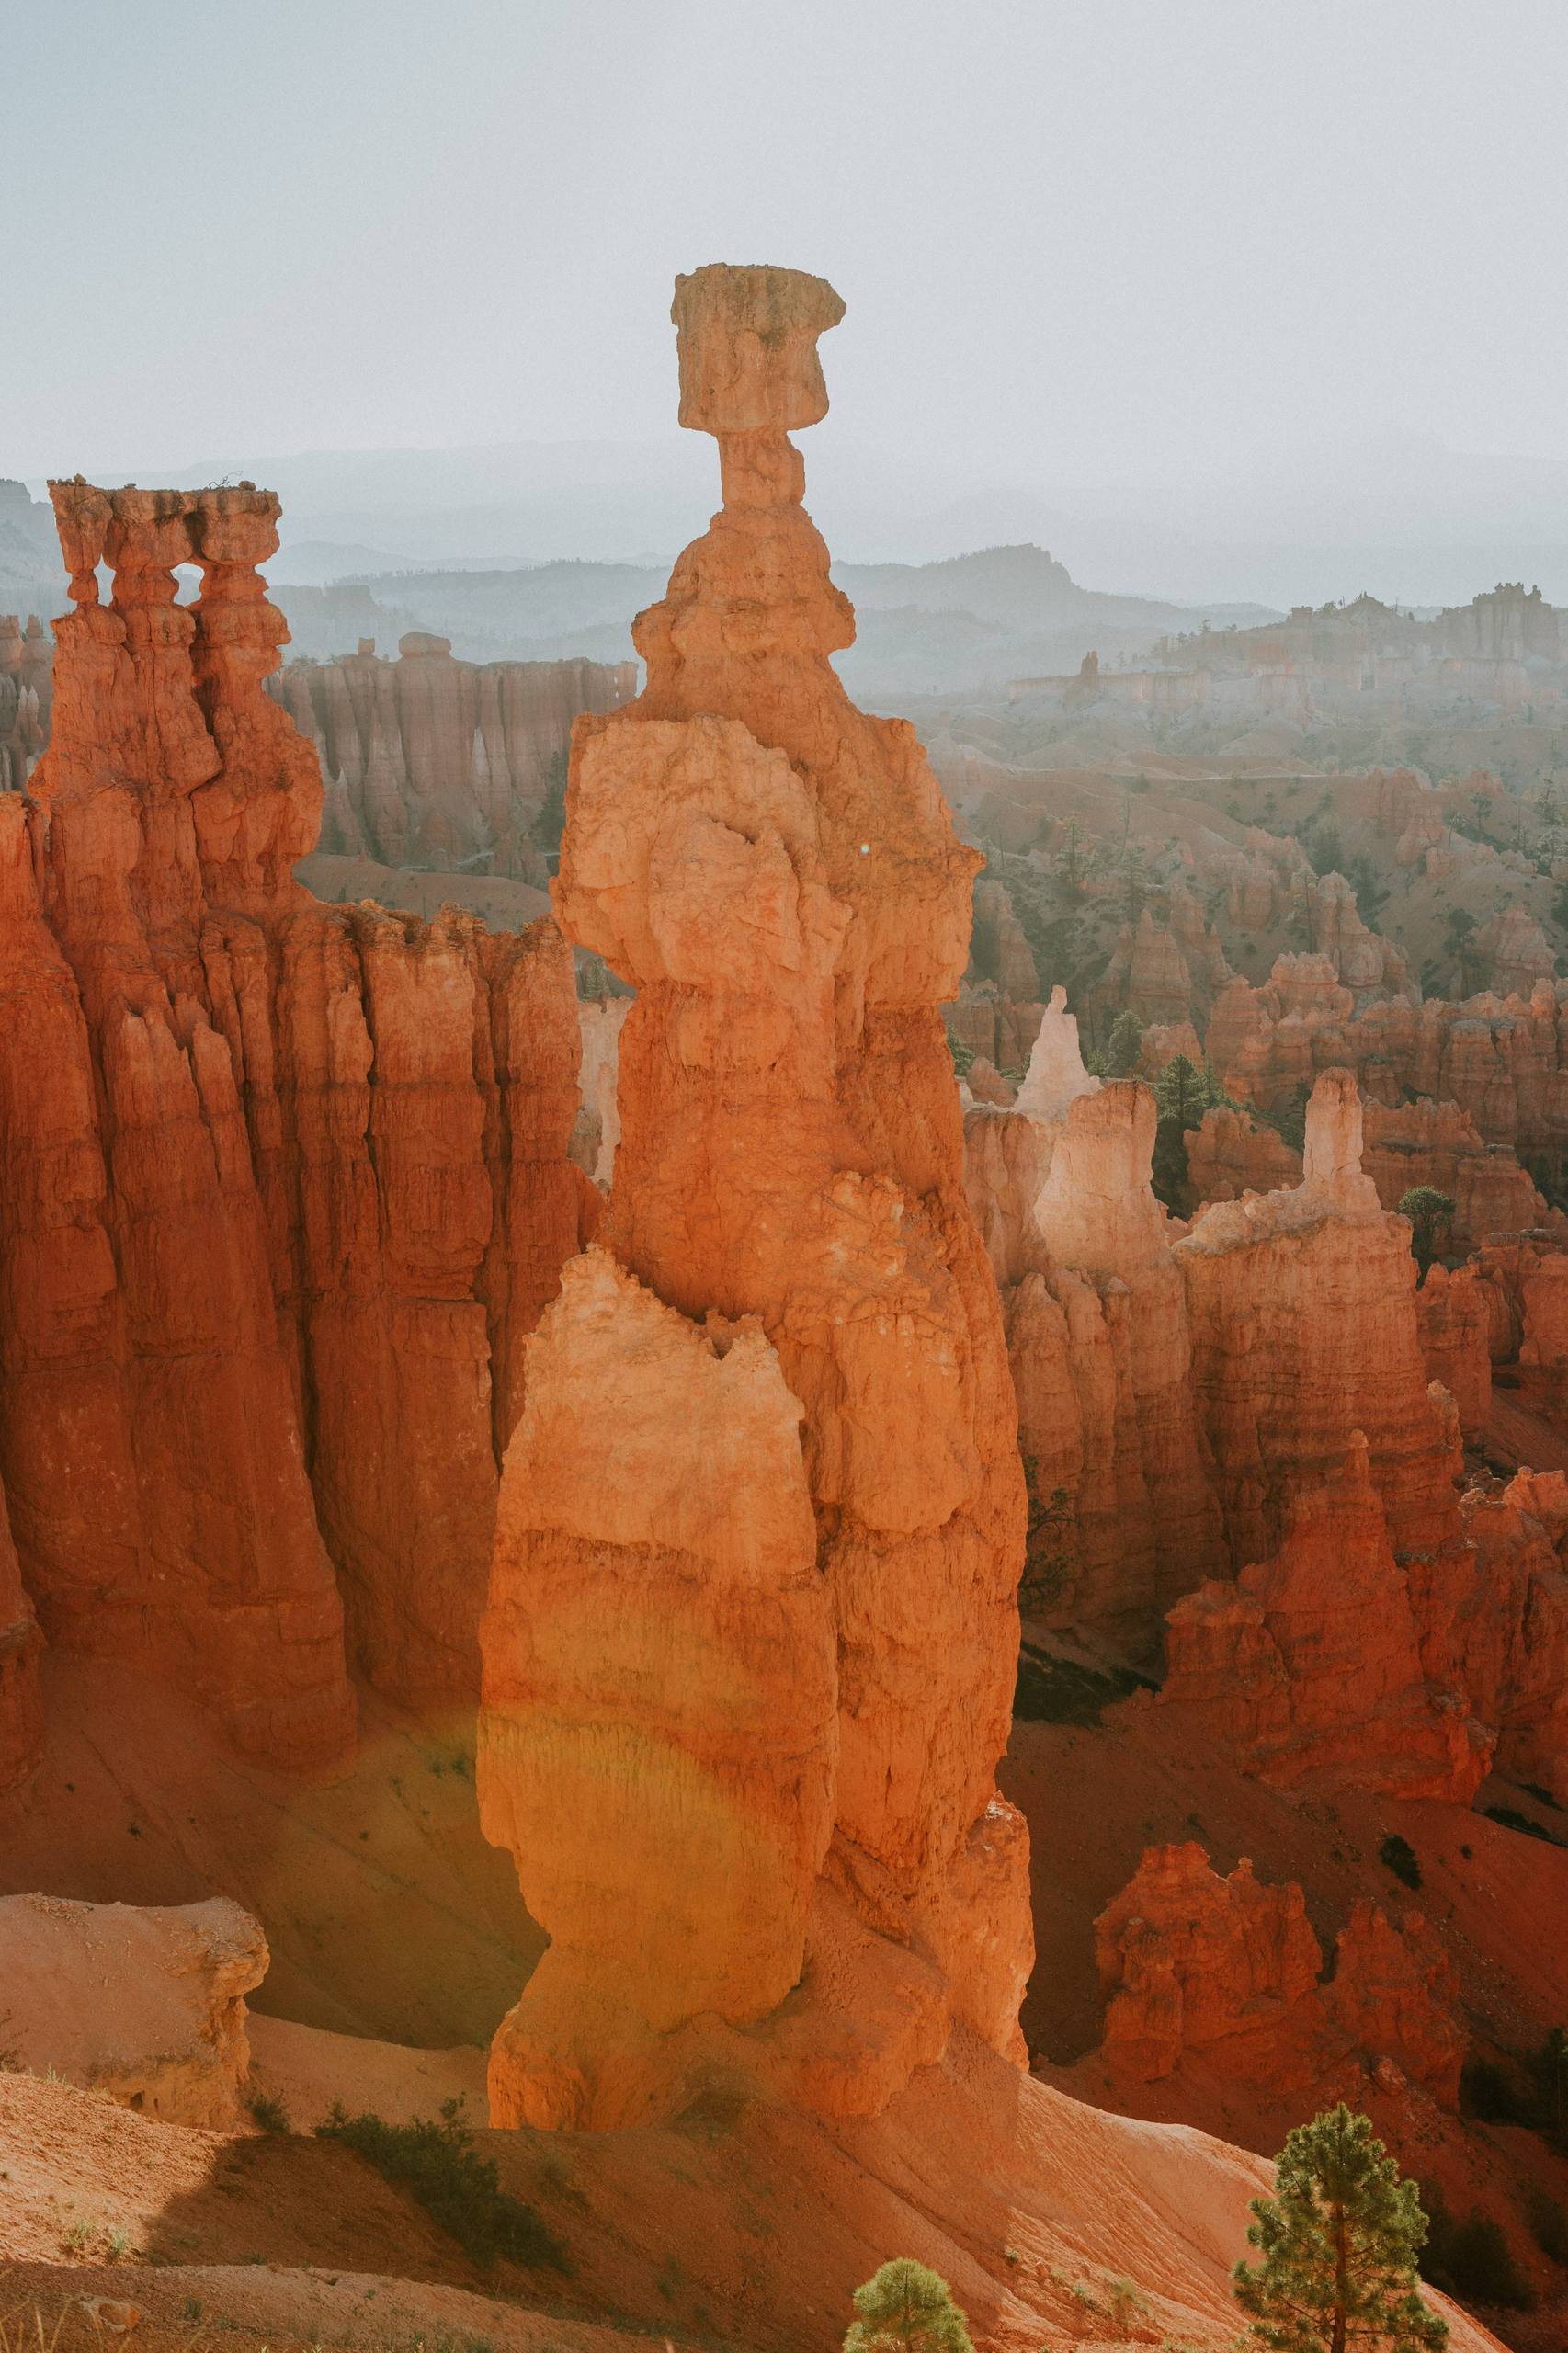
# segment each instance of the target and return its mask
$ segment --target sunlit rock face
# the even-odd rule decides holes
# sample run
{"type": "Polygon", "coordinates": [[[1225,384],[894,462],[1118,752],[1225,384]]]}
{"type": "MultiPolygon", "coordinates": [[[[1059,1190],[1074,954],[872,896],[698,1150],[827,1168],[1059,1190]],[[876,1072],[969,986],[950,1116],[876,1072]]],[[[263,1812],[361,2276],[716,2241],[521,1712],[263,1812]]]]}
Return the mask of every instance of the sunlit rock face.
{"type": "Polygon", "coordinates": [[[961,1120],[937,1006],[956,994],[967,954],[974,853],[961,847],[912,728],[858,711],[829,664],[854,627],[801,500],[803,471],[787,434],[826,410],[816,339],[843,312],[825,282],[789,270],[710,267],[676,284],[682,420],[719,439],[724,506],[634,631],[649,682],[635,704],[576,726],[556,905],[562,928],[637,990],[619,1043],[619,1137],[602,1249],[576,1266],[527,1348],[526,1411],[506,1464],[484,1655],[480,1795],[487,1834],[516,1852],[524,1895],[553,1942],[492,2051],[492,2113],[542,2124],[614,2126],[667,2111],[712,2067],[758,2069],[830,2112],[873,2111],[965,2021],[1010,2055],[1030,1949],[1022,1826],[994,1788],[1009,1722],[1025,1506],[996,1291],[963,1192],[961,1120]]]}
{"type": "Polygon", "coordinates": [[[292,877],[321,818],[322,783],[313,750],[263,688],[287,635],[257,569],[277,546],[277,499],[253,488],[105,492],[76,479],[51,489],[75,609],[57,624],[52,736],[23,794],[0,795],[0,982],[11,1017],[0,1025],[0,1460],[17,1565],[0,1555],[0,1757],[22,1756],[37,1616],[51,1643],[119,1659],[194,1692],[237,1743],[276,1763],[316,1768],[341,1758],[353,1734],[349,1658],[399,1696],[473,1695],[501,1449],[519,1406],[520,1343],[591,1225],[597,1196],[568,1158],[580,1053],[570,953],[551,925],[504,938],[455,914],[426,926],[372,908],[324,908],[292,877]],[[176,567],[202,573],[195,604],[176,603],[176,567]]]}

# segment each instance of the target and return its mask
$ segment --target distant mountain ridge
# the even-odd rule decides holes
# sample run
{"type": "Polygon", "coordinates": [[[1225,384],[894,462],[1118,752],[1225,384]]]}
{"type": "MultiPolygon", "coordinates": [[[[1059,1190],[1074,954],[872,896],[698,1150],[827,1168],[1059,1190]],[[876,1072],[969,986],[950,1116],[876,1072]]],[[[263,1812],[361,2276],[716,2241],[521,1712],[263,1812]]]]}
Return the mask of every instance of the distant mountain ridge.
{"type": "MultiPolygon", "coordinates": [[[[1046,550],[1023,542],[925,563],[835,564],[832,575],[857,608],[858,643],[837,662],[847,685],[872,696],[956,690],[1053,668],[1074,668],[1090,649],[1108,661],[1147,648],[1160,635],[1233,622],[1244,626],[1280,618],[1263,606],[1195,608],[1084,589],[1046,550]]],[[[289,618],[299,651],[328,659],[365,634],[392,642],[410,628],[442,633],[463,658],[555,660],[577,654],[612,662],[631,657],[631,620],[665,591],[666,566],[568,562],[491,570],[402,568],[314,586],[286,579],[287,553],[275,563],[272,593],[289,618]]]]}

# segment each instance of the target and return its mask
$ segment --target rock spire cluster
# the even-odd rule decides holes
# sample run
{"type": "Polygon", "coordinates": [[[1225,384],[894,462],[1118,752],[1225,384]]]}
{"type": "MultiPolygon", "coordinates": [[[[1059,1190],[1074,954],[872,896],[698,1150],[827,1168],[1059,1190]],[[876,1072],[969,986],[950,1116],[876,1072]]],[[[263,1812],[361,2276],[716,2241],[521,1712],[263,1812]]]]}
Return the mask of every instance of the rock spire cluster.
{"type": "Polygon", "coordinates": [[[428,926],[371,908],[324,908],[292,877],[318,828],[323,791],[313,751],[263,688],[286,634],[257,569],[277,546],[277,498],[246,485],[194,491],[101,490],[78,480],[51,486],[74,609],[57,624],[52,735],[25,793],[0,794],[0,1466],[17,1561],[0,1545],[0,1778],[22,1772],[36,1739],[34,1613],[50,1641],[179,1680],[241,1745],[277,1764],[316,1768],[341,1757],[352,1735],[351,1660],[399,1696],[472,1695],[500,1454],[518,1407],[519,1344],[591,1224],[597,1199],[568,1157],[579,1047],[570,954],[551,924],[503,938],[450,912],[428,926]],[[176,567],[200,569],[197,601],[176,603],[176,567]]]}
{"type": "Polygon", "coordinates": [[[608,2128],[667,2113],[714,2069],[762,2074],[829,2113],[872,2112],[964,2022],[1011,2056],[1030,1949],[1023,1824],[994,1791],[1015,1672],[1024,1497],[997,1297],[963,1192],[961,1121],[937,1006],[956,994],[966,956],[974,853],[960,846],[912,727],[857,710],[828,661],[854,634],[823,542],[801,506],[803,468],[788,435],[826,411],[816,339],[843,312],[825,282],[791,270],[712,266],[676,282],[682,421],[719,439],[724,506],[634,630],[649,676],[637,702],[576,726],[556,905],[562,928],[637,989],[621,1037],[614,1184],[600,1245],[573,1263],[527,1349],[526,1406],[506,1461],[484,1654],[480,1791],[486,1834],[516,1854],[523,1893],[552,1943],[492,2049],[492,2114],[501,2120],[608,2128]]]}

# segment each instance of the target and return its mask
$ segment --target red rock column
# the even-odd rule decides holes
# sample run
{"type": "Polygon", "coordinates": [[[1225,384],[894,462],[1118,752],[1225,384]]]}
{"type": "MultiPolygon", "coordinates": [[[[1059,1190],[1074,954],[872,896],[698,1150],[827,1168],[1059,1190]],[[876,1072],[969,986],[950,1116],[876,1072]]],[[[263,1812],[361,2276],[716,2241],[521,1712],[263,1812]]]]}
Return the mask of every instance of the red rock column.
{"type": "Polygon", "coordinates": [[[956,995],[967,952],[972,870],[911,728],[857,711],[827,660],[854,630],[801,497],[804,473],[787,432],[826,413],[815,338],[843,314],[831,288],[796,272],[714,267],[677,281],[682,421],[719,438],[725,505],[634,632],[650,680],[638,702],[576,725],[557,907],[564,929],[637,986],[619,1054],[620,1138],[604,1254],[577,1264],[528,1348],[528,1404],[506,1463],[485,1648],[481,1794],[487,1834],[515,1850],[525,1894],[555,1941],[492,2052],[497,2116],[604,2126],[665,2110],[712,2056],[718,2024],[756,2025],[803,1972],[802,2000],[746,2043],[746,2064],[778,2067],[800,2094],[837,2110],[873,2109],[965,2019],[1010,2053],[1029,1950],[1022,1824],[996,1797],[993,1772],[1009,1727],[1024,1511],[1015,1415],[994,1282],[963,1194],[961,1123],[937,1006],[956,995]],[[772,1896],[725,1862],[743,1822],[772,1896]],[[723,1469],[747,1416],[761,1417],[744,1480],[723,1469]],[[563,1431],[591,1426],[595,1446],[562,1469],[563,1431]],[[650,1489],[645,1449],[683,1475],[650,1489]],[[718,1425],[710,1446],[695,1447],[699,1413],[718,1425]]]}
{"type": "Polygon", "coordinates": [[[271,722],[300,740],[253,686],[277,657],[277,619],[260,597],[254,563],[275,543],[276,500],[253,491],[105,493],[76,482],[52,486],[77,611],[60,623],[55,736],[31,783],[36,804],[7,818],[6,886],[13,910],[0,942],[0,988],[15,993],[20,1017],[0,1034],[0,1100],[6,1109],[0,1269],[10,1308],[0,1352],[0,1448],[24,1576],[51,1639],[142,1665],[205,1699],[242,1744],[280,1763],[323,1766],[343,1756],[353,1727],[335,1583],[315,1524],[290,1371],[278,1338],[264,1215],[240,1092],[244,1063],[209,1015],[203,863],[223,870],[242,904],[268,897],[266,848],[287,839],[261,760],[271,722]],[[233,570],[222,652],[202,619],[174,604],[174,565],[202,556],[233,570]],[[101,554],[115,567],[114,602],[99,604],[94,569],[101,554]]]}

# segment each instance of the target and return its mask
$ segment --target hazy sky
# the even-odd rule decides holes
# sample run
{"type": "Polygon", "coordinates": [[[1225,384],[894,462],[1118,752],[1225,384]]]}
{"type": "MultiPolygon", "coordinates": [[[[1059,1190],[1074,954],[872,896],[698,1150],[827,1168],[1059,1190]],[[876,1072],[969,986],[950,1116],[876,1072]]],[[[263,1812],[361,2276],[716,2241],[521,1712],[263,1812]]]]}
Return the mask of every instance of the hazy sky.
{"type": "Polygon", "coordinates": [[[1551,0],[0,0],[7,267],[0,344],[0,473],[144,471],[224,453],[662,435],[673,421],[672,276],[710,258],[790,262],[830,276],[849,311],[824,349],[836,416],[902,460],[929,448],[977,474],[1060,483],[1191,479],[1407,428],[1463,449],[1568,458],[1563,266],[1568,244],[1568,4],[1551,0]]]}

